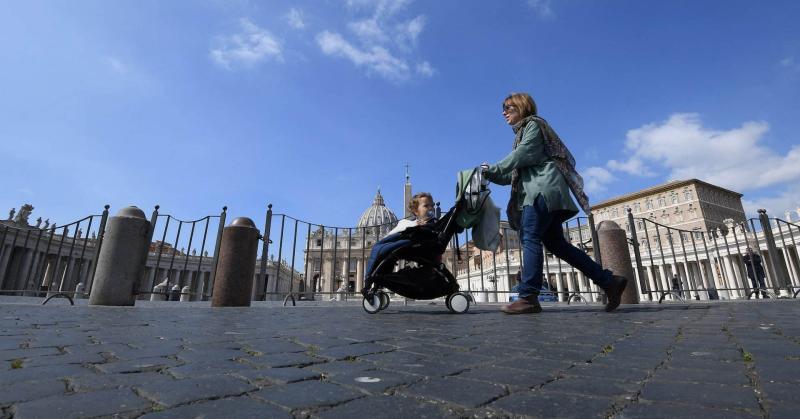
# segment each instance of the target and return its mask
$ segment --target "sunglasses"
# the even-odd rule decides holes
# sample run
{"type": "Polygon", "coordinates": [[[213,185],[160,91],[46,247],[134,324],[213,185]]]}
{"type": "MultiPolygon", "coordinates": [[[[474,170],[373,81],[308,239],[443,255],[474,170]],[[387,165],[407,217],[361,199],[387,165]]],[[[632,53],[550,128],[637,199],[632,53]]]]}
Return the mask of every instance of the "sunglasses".
{"type": "Polygon", "coordinates": [[[516,112],[518,111],[517,107],[513,105],[503,105],[503,111],[507,113],[516,112]]]}

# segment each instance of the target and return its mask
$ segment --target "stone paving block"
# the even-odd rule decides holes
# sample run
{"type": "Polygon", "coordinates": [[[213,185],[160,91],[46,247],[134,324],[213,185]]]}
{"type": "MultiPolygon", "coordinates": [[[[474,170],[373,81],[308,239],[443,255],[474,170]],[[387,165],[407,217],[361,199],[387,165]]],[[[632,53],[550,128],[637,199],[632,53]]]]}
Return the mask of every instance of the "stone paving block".
{"type": "Polygon", "coordinates": [[[750,380],[746,374],[745,370],[736,368],[715,370],[712,374],[708,369],[691,369],[667,367],[657,370],[654,376],[659,380],[713,383],[744,386],[750,384],[750,380]]]}
{"type": "Polygon", "coordinates": [[[392,351],[392,348],[387,346],[371,343],[357,343],[355,344],[339,346],[320,350],[316,355],[320,357],[336,360],[339,360],[358,357],[364,355],[386,352],[392,351]]]}
{"type": "Polygon", "coordinates": [[[410,363],[381,364],[381,368],[421,375],[432,376],[444,376],[456,374],[467,369],[467,366],[458,365],[445,362],[439,360],[422,358],[410,363]]]}
{"type": "Polygon", "coordinates": [[[467,407],[477,407],[503,395],[507,394],[506,389],[502,386],[490,383],[468,380],[455,377],[441,377],[419,382],[400,390],[404,394],[413,395],[430,399],[434,399],[456,404],[467,407]]]}
{"type": "Polygon", "coordinates": [[[139,419],[166,419],[173,418],[177,419],[190,418],[217,418],[234,417],[238,419],[255,418],[285,418],[290,419],[293,417],[289,412],[278,407],[261,402],[245,397],[238,397],[236,398],[229,398],[196,403],[147,414],[139,417],[139,419]]]}
{"type": "Polygon", "coordinates": [[[142,372],[140,373],[96,374],[76,376],[67,378],[69,385],[77,391],[82,392],[103,389],[129,387],[137,386],[147,383],[176,383],[177,381],[172,376],[155,372],[142,372]]]}
{"type": "Polygon", "coordinates": [[[273,368],[295,366],[300,367],[312,364],[323,362],[323,360],[317,357],[304,353],[275,353],[271,354],[266,354],[259,356],[244,356],[239,358],[244,362],[254,365],[260,368],[273,368]]]}
{"type": "Polygon", "coordinates": [[[359,361],[373,362],[382,365],[391,365],[399,363],[414,363],[424,357],[423,355],[399,350],[389,352],[366,355],[358,358],[359,361]]]}
{"type": "Polygon", "coordinates": [[[694,383],[666,381],[655,378],[645,385],[640,396],[640,400],[658,401],[698,405],[709,407],[726,409],[737,408],[758,411],[759,407],[753,388],[731,385],[730,386],[710,383],[694,383]]]}
{"type": "Polygon", "coordinates": [[[135,387],[140,395],[166,406],[173,406],[204,399],[217,398],[241,395],[258,388],[243,380],[229,376],[220,375],[172,381],[164,381],[153,383],[143,383],[135,387]]]}
{"type": "Polygon", "coordinates": [[[760,382],[760,388],[762,391],[761,397],[766,400],[771,404],[776,405],[783,404],[795,406],[800,412],[800,390],[796,384],[792,384],[773,382],[760,382]]]}
{"type": "Polygon", "coordinates": [[[130,389],[120,389],[104,390],[87,393],[80,393],[47,397],[32,401],[16,404],[14,408],[14,419],[20,419],[32,418],[36,419],[48,417],[69,418],[92,417],[139,411],[150,408],[151,403],[139,397],[130,389]]]}
{"type": "Polygon", "coordinates": [[[93,353],[69,353],[64,354],[26,358],[24,363],[25,367],[40,367],[44,366],[51,367],[56,367],[61,365],[76,364],[93,364],[106,362],[106,358],[99,354],[93,353]]]}
{"type": "Polygon", "coordinates": [[[242,343],[242,349],[246,349],[259,352],[265,354],[295,352],[304,352],[308,349],[301,345],[281,339],[258,339],[254,340],[248,340],[242,343]]]}
{"type": "Polygon", "coordinates": [[[544,371],[553,376],[571,367],[574,363],[558,360],[546,359],[528,356],[524,356],[506,360],[492,365],[528,371],[544,371]]]}
{"type": "Polygon", "coordinates": [[[375,368],[374,364],[357,361],[335,361],[316,364],[311,365],[304,368],[305,369],[322,373],[328,376],[331,376],[342,373],[347,373],[355,371],[361,371],[375,368]]]}
{"type": "Polygon", "coordinates": [[[44,348],[36,348],[14,349],[0,351],[0,361],[9,361],[14,359],[31,358],[35,357],[61,354],[63,353],[54,347],[48,347],[44,348]]]}
{"type": "Polygon", "coordinates": [[[627,407],[621,412],[614,416],[615,419],[664,419],[687,418],[694,417],[706,419],[753,419],[763,417],[757,412],[753,412],[742,410],[715,409],[699,406],[693,406],[670,403],[649,402],[645,401],[627,407]]]}
{"type": "Polygon", "coordinates": [[[145,358],[168,357],[179,355],[182,351],[180,347],[174,344],[166,344],[162,346],[132,347],[128,347],[120,346],[110,351],[117,358],[124,360],[129,360],[145,358]]]}
{"type": "Polygon", "coordinates": [[[244,363],[225,359],[213,361],[209,360],[198,362],[192,362],[187,364],[166,368],[164,372],[179,379],[194,377],[199,377],[215,375],[222,375],[227,373],[244,372],[256,369],[254,365],[244,363]]]}
{"type": "Polygon", "coordinates": [[[568,393],[610,398],[621,398],[632,397],[637,393],[641,386],[637,383],[626,381],[620,381],[594,377],[565,377],[548,383],[544,385],[543,390],[550,392],[568,393]]]}
{"type": "Polygon", "coordinates": [[[365,394],[354,390],[348,389],[336,384],[319,381],[302,381],[295,383],[270,387],[259,391],[252,394],[252,396],[266,401],[278,404],[290,409],[306,408],[310,408],[322,406],[333,406],[351,400],[365,396],[365,394]]]}
{"type": "Polygon", "coordinates": [[[231,372],[235,375],[257,383],[272,383],[283,384],[306,380],[319,379],[322,377],[322,373],[308,369],[291,367],[284,368],[252,369],[248,370],[231,372]]]}
{"type": "Polygon", "coordinates": [[[536,417],[557,418],[605,418],[615,402],[610,399],[552,392],[542,391],[524,391],[515,393],[497,400],[488,405],[489,408],[500,409],[516,415],[528,415],[536,417]]]}
{"type": "Polygon", "coordinates": [[[778,382],[794,383],[796,384],[800,383],[800,361],[770,360],[757,360],[754,364],[755,372],[763,383],[771,381],[778,382]]]}
{"type": "Polygon", "coordinates": [[[513,386],[527,389],[541,385],[554,378],[548,371],[534,370],[520,371],[522,370],[495,366],[485,366],[467,370],[455,376],[461,378],[487,382],[503,385],[513,386]]]}
{"type": "Polygon", "coordinates": [[[73,376],[88,375],[97,375],[91,370],[78,365],[66,365],[55,368],[46,367],[26,368],[14,369],[0,372],[0,386],[5,385],[30,381],[38,381],[50,379],[55,379],[73,376]]]}
{"type": "Polygon", "coordinates": [[[770,407],[769,414],[769,418],[774,419],[796,419],[798,416],[798,407],[795,405],[776,405],[770,407]]]}
{"type": "Polygon", "coordinates": [[[146,358],[127,360],[121,360],[98,364],[94,364],[95,368],[105,373],[130,373],[150,371],[154,371],[178,365],[179,361],[172,359],[161,357],[155,358],[146,358]]]}
{"type": "Polygon", "coordinates": [[[410,398],[398,396],[373,396],[354,400],[323,411],[317,412],[311,416],[315,418],[328,419],[340,418],[348,419],[370,415],[377,418],[386,419],[393,419],[424,418],[437,419],[451,415],[455,416],[452,411],[448,411],[445,406],[423,402],[410,398]]]}
{"type": "Polygon", "coordinates": [[[371,394],[379,394],[391,388],[420,381],[422,377],[415,375],[400,372],[377,369],[350,371],[339,373],[328,378],[328,381],[338,383],[346,386],[357,387],[371,394]]]}
{"type": "Polygon", "coordinates": [[[195,362],[212,361],[231,360],[249,355],[239,349],[210,349],[192,346],[190,350],[181,351],[176,354],[177,358],[188,363],[195,362]]]}
{"type": "Polygon", "coordinates": [[[16,402],[26,401],[65,393],[67,389],[65,381],[60,380],[50,379],[41,381],[32,381],[0,387],[0,405],[7,405],[16,402]]]}
{"type": "Polygon", "coordinates": [[[562,376],[589,377],[595,377],[611,379],[621,381],[639,382],[645,379],[648,375],[650,371],[636,368],[635,363],[633,366],[629,363],[625,365],[605,365],[594,363],[588,363],[586,364],[578,364],[564,371],[562,376]]]}

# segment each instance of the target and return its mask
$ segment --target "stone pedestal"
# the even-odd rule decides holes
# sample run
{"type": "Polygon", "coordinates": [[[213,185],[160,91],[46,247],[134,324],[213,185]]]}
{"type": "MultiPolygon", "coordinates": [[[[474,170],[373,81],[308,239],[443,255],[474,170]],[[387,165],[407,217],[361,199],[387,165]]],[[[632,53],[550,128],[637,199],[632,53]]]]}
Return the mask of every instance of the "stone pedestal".
{"type": "Polygon", "coordinates": [[[602,266],[607,269],[611,270],[616,275],[622,276],[628,279],[628,283],[621,299],[622,304],[635,304],[639,303],[638,287],[634,276],[631,258],[625,231],[612,221],[601,221],[597,230],[599,245],[602,256],[602,266]]]}
{"type": "Polygon", "coordinates": [[[94,282],[90,292],[89,305],[131,306],[135,304],[135,293],[138,288],[138,281],[144,268],[143,255],[148,249],[148,236],[150,224],[141,210],[134,206],[121,209],[118,214],[110,218],[106,226],[105,235],[98,259],[94,282]]]}
{"type": "Polygon", "coordinates": [[[239,306],[250,306],[252,288],[254,277],[258,245],[259,231],[252,220],[248,218],[242,217],[236,219],[228,226],[223,229],[212,299],[212,307],[239,306]]]}

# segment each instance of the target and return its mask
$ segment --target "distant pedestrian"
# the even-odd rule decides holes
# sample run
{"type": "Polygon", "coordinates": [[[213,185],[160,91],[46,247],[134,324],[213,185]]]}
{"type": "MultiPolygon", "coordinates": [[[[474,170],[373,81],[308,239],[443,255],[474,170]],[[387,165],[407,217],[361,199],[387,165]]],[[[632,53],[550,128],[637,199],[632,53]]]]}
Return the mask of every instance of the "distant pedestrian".
{"type": "Polygon", "coordinates": [[[763,298],[769,298],[766,291],[765,279],[766,277],[762,263],[762,259],[760,255],[752,250],[753,249],[747,246],[746,253],[743,257],[743,261],[746,267],[748,277],[750,278],[752,286],[756,292],[757,297],[759,289],[763,298]]]}
{"type": "Polygon", "coordinates": [[[518,300],[501,308],[506,314],[540,313],[542,309],[538,299],[543,282],[543,244],[552,253],[581,271],[606,293],[608,300],[605,309],[611,311],[617,308],[628,280],[604,269],[587,255],[566,240],[562,228],[562,223],[580,212],[570,196],[571,190],[586,213],[590,211],[582,180],[575,170],[575,162],[573,157],[546,121],[538,116],[535,101],[526,93],[512,93],[502,102],[502,115],[516,134],[512,152],[495,164],[482,163],[481,167],[487,179],[499,185],[511,185],[511,197],[507,210],[510,226],[520,233],[523,250],[523,267],[518,300]]]}
{"type": "Polygon", "coordinates": [[[672,290],[681,297],[683,297],[682,289],[682,285],[680,280],[677,275],[673,275],[672,280],[672,290]]]}

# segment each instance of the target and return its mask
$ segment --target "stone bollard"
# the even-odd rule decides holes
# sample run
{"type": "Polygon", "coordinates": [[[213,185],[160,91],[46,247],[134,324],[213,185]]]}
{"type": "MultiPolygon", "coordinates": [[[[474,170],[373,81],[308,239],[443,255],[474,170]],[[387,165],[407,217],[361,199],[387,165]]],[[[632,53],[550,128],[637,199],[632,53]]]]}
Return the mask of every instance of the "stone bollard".
{"type": "Polygon", "coordinates": [[[151,295],[150,301],[164,301],[167,299],[166,284],[166,279],[164,282],[159,284],[155,286],[151,295]]]}
{"type": "Polygon", "coordinates": [[[628,283],[621,299],[622,304],[639,304],[638,288],[633,270],[632,262],[630,256],[630,252],[625,231],[616,223],[612,221],[601,221],[597,230],[599,245],[601,250],[603,267],[612,271],[615,275],[619,275],[628,279],[628,283]]]}
{"type": "Polygon", "coordinates": [[[138,282],[144,268],[144,255],[148,250],[148,238],[150,223],[139,208],[132,206],[120,210],[117,215],[109,218],[106,227],[103,242],[99,253],[94,282],[91,288],[89,300],[89,305],[131,306],[135,304],[138,282]]]}
{"type": "Polygon", "coordinates": [[[181,290],[180,301],[182,302],[186,301],[190,301],[191,295],[191,290],[189,286],[187,285],[188,286],[184,286],[181,290]]]}
{"type": "Polygon", "coordinates": [[[169,301],[179,301],[181,292],[181,287],[177,284],[171,288],[169,295],[169,301]]]}
{"type": "Polygon", "coordinates": [[[259,231],[251,219],[245,217],[235,218],[231,224],[223,229],[222,238],[219,251],[219,258],[216,270],[212,301],[212,307],[240,306],[250,306],[258,247],[259,231]]]}
{"type": "Polygon", "coordinates": [[[75,291],[74,298],[85,298],[84,294],[85,292],[84,286],[83,282],[81,282],[76,285],[75,291]]]}

